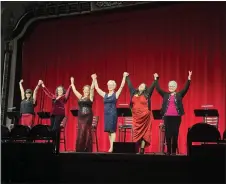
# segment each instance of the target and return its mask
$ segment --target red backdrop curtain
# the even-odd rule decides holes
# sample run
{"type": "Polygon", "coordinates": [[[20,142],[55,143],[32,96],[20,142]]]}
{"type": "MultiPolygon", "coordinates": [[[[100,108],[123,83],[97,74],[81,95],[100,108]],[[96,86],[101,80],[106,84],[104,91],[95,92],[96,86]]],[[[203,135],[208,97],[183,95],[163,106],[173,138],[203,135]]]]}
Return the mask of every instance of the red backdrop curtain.
{"type": "MultiPolygon", "coordinates": [[[[22,76],[25,88],[34,88],[39,79],[43,80],[50,91],[54,92],[57,86],[62,84],[67,88],[70,83],[70,77],[74,75],[76,88],[82,93],[82,87],[86,84],[91,84],[91,73],[97,73],[100,88],[107,92],[107,81],[113,78],[120,86],[123,71],[129,72],[134,86],[138,86],[142,81],[149,85],[153,80],[153,75],[156,71],[160,76],[160,85],[167,91],[168,80],[176,80],[180,89],[185,85],[189,70],[193,70],[192,82],[189,90],[183,101],[185,110],[180,129],[179,140],[180,153],[186,153],[186,140],[187,128],[202,120],[194,116],[193,110],[204,104],[211,104],[219,110],[220,118],[219,129],[221,133],[225,130],[226,82],[225,66],[226,52],[226,28],[225,3],[207,3],[194,3],[180,4],[146,10],[139,10],[101,15],[92,15],[64,18],[40,22],[31,34],[25,38],[23,47],[22,76]]],[[[69,118],[67,126],[67,150],[75,150],[77,120],[70,114],[70,109],[77,107],[77,99],[72,92],[66,107],[66,113],[69,118]]],[[[109,146],[108,135],[104,133],[103,122],[103,100],[95,91],[95,101],[93,106],[94,114],[100,116],[98,131],[98,136],[100,151],[107,151],[109,146]]],[[[159,128],[158,130],[159,121],[153,121],[152,132],[152,144],[146,151],[158,152],[159,128]]],[[[38,96],[38,104],[36,111],[44,110],[49,111],[51,107],[51,100],[40,90],[38,96]]],[[[117,104],[129,104],[129,90],[125,85],[117,104]]],[[[152,97],[152,109],[160,109],[162,100],[155,90],[152,97]]],[[[38,123],[38,117],[35,122],[38,123]]],[[[49,123],[45,121],[41,123],[49,123]]]]}

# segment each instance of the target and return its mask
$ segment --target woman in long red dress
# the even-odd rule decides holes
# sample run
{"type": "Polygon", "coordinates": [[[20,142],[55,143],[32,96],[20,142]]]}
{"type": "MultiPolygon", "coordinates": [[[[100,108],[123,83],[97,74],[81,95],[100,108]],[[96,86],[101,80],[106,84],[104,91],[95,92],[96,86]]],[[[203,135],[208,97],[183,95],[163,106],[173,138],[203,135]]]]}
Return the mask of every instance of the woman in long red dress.
{"type": "Polygon", "coordinates": [[[128,72],[127,75],[126,79],[129,89],[131,97],[130,106],[132,111],[133,125],[133,141],[138,143],[140,147],[140,154],[144,154],[144,148],[149,146],[151,141],[151,105],[150,98],[152,94],[155,87],[155,82],[152,83],[150,87],[147,88],[146,84],[142,83],[139,85],[138,89],[135,89],[132,84],[129,77],[129,76],[128,72]]]}

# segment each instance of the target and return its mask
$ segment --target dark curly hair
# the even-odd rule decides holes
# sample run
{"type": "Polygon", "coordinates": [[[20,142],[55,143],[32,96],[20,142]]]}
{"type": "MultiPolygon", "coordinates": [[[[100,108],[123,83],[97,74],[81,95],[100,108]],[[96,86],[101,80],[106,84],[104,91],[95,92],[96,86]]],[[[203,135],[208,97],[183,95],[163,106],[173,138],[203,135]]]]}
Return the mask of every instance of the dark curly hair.
{"type": "Polygon", "coordinates": [[[139,89],[136,89],[135,94],[139,95],[139,96],[143,95],[147,98],[149,98],[149,95],[147,91],[147,86],[144,82],[143,84],[145,85],[145,89],[140,93],[139,89]]]}

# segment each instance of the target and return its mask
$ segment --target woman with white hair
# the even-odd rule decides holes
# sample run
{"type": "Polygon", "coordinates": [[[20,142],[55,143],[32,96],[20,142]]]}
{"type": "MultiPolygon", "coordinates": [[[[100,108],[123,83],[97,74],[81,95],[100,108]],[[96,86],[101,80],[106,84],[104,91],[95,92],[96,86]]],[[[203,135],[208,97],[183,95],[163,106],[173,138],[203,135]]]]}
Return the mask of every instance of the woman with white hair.
{"type": "Polygon", "coordinates": [[[176,91],[177,87],[177,83],[174,81],[169,81],[168,86],[169,92],[166,92],[161,89],[158,82],[158,74],[156,73],[155,72],[154,76],[156,83],[156,89],[161,96],[162,96],[163,100],[161,111],[161,113],[163,116],[165,128],[165,132],[167,147],[167,154],[170,155],[175,155],[176,153],[179,130],[181,122],[181,116],[184,115],[184,110],[182,100],[183,98],[186,94],[189,88],[192,74],[192,71],[189,71],[188,79],[185,86],[181,91],[177,92],[176,91]]]}
{"type": "Polygon", "coordinates": [[[109,80],[107,84],[108,88],[108,93],[105,92],[100,89],[97,82],[97,76],[96,74],[92,75],[93,81],[94,79],[95,88],[98,94],[104,98],[104,130],[106,133],[107,131],[109,135],[110,147],[108,151],[108,152],[112,152],[113,150],[113,143],[114,143],[116,138],[117,120],[117,111],[116,107],[117,99],[118,99],[125,84],[126,72],[125,74],[124,72],[123,77],[120,87],[115,93],[116,83],[114,80],[109,80]]]}
{"type": "Polygon", "coordinates": [[[130,106],[132,111],[133,125],[133,141],[137,143],[139,145],[140,149],[140,154],[144,154],[144,149],[150,145],[151,139],[151,103],[150,98],[152,94],[155,87],[155,82],[151,82],[153,83],[148,87],[143,83],[141,83],[137,89],[134,88],[130,80],[128,72],[127,74],[126,81],[128,85],[130,93],[131,98],[130,101],[130,106]]]}

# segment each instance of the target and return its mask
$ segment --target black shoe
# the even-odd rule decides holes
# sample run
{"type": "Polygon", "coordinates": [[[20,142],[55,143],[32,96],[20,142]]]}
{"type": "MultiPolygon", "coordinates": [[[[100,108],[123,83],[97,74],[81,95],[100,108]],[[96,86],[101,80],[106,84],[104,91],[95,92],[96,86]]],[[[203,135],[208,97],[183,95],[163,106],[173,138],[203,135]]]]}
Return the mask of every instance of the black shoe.
{"type": "Polygon", "coordinates": [[[144,148],[140,148],[140,154],[144,154],[144,148]]]}
{"type": "Polygon", "coordinates": [[[171,154],[172,153],[166,152],[165,155],[170,156],[171,154]]]}

